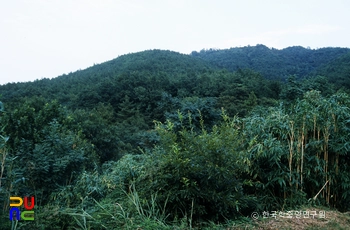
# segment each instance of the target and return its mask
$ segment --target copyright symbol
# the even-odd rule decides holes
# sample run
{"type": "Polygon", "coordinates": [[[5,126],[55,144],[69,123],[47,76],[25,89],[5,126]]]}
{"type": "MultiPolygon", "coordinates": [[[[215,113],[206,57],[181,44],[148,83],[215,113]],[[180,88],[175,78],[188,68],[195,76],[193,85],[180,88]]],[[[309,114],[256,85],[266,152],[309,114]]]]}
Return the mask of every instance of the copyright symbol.
{"type": "Polygon", "coordinates": [[[257,220],[259,218],[259,214],[257,212],[253,212],[251,215],[251,218],[255,220],[257,220]]]}

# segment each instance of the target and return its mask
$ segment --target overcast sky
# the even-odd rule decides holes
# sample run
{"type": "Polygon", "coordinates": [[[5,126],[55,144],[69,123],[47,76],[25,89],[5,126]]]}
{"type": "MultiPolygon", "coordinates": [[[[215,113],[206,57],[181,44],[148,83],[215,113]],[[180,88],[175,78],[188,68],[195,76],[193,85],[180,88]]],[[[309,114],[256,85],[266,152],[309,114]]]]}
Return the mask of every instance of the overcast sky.
{"type": "Polygon", "coordinates": [[[124,54],[151,49],[163,49],[176,51],[187,54],[194,50],[198,51],[204,48],[226,48],[262,44],[279,49],[299,45],[312,48],[331,47],[350,47],[350,0],[344,0],[0,0],[0,85],[8,82],[31,81],[38,79],[55,77],[113,59],[124,54]]]}

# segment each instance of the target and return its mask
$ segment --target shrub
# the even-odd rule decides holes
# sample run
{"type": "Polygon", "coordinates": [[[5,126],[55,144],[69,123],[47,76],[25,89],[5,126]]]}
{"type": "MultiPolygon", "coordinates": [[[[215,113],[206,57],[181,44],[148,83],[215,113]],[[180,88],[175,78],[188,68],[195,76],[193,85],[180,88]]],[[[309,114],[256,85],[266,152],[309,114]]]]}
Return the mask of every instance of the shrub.
{"type": "Polygon", "coordinates": [[[173,130],[174,124],[169,121],[165,124],[157,123],[156,128],[161,138],[159,146],[149,153],[149,157],[145,164],[145,173],[141,175],[137,182],[136,187],[142,197],[148,197],[152,194],[157,194],[157,200],[162,207],[166,203],[167,213],[174,219],[186,217],[192,220],[221,220],[225,218],[237,217],[245,209],[252,206],[253,198],[245,195],[243,189],[243,184],[247,181],[243,181],[241,175],[248,172],[250,163],[248,159],[248,152],[241,150],[241,144],[240,131],[237,127],[235,120],[230,120],[224,114],[224,122],[219,126],[215,126],[209,133],[204,129],[202,119],[201,122],[202,129],[198,134],[191,129],[184,128],[177,132],[173,130]]]}

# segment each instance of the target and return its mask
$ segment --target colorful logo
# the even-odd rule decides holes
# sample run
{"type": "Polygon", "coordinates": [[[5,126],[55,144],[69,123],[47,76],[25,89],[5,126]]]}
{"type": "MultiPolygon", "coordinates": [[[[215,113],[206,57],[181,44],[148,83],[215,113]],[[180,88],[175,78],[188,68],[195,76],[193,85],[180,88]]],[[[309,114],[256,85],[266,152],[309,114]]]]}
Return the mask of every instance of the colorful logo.
{"type": "Polygon", "coordinates": [[[9,212],[9,217],[11,221],[16,220],[34,220],[34,211],[32,210],[34,207],[34,197],[30,197],[30,206],[28,203],[28,197],[24,197],[24,203],[23,200],[23,199],[19,197],[10,197],[10,207],[12,207],[9,212]],[[21,212],[19,208],[23,203],[24,209],[26,210],[21,212]],[[15,203],[11,203],[11,201],[18,201],[15,203]],[[15,214],[15,219],[14,217],[15,214]]]}

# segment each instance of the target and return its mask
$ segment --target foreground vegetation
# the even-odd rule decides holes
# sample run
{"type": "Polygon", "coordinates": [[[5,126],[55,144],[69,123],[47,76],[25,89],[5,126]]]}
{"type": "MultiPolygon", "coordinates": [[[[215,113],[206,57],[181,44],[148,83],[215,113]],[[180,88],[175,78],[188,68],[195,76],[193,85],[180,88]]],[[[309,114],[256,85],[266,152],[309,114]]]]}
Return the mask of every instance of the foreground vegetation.
{"type": "MultiPolygon", "coordinates": [[[[329,83],[327,76],[317,76],[301,79],[291,76],[284,82],[266,79],[253,70],[241,69],[236,72],[219,69],[201,60],[194,59],[171,52],[148,51],[140,54],[122,57],[123,61],[116,59],[119,69],[94,67],[90,69],[60,78],[52,82],[44,80],[26,84],[10,84],[3,87],[0,117],[1,131],[0,154],[0,177],[1,229],[189,229],[193,228],[212,229],[249,228],[268,227],[269,220],[251,218],[253,212],[319,209],[349,211],[350,192],[349,162],[350,142],[350,98],[347,89],[329,83]],[[35,196],[35,221],[9,221],[9,200],[11,196],[35,196]],[[64,88],[69,79],[75,83],[75,88],[64,88]],[[128,57],[135,61],[130,70],[128,57]],[[26,91],[10,91],[17,87],[26,91]]],[[[343,227],[330,221],[323,227],[343,227]]],[[[344,224],[349,220],[344,217],[344,224]]]]}

